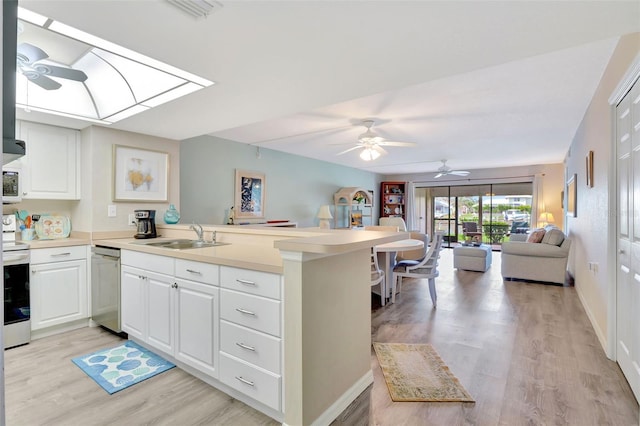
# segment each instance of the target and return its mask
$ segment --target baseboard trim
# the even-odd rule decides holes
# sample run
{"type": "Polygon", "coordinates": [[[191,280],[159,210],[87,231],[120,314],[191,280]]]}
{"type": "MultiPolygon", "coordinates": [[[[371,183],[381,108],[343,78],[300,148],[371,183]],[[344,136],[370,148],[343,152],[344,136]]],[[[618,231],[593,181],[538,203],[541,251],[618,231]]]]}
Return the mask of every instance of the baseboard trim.
{"type": "Polygon", "coordinates": [[[373,383],[374,379],[372,370],[370,370],[357,381],[326,410],[317,418],[311,424],[311,426],[323,426],[331,424],[353,401],[373,383]]]}
{"type": "Polygon", "coordinates": [[[575,286],[577,294],[585,312],[605,353],[605,354],[610,355],[607,349],[608,345],[607,339],[601,328],[599,327],[591,310],[589,306],[586,302],[583,296],[579,286],[575,286]]]}

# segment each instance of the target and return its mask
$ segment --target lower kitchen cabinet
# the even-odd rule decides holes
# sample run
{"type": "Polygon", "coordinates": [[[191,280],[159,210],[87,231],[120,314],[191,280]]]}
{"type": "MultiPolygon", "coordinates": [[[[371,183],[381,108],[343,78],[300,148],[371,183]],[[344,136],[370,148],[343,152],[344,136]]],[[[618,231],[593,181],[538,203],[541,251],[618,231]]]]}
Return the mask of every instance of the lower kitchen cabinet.
{"type": "Polygon", "coordinates": [[[123,330],[141,341],[170,355],[190,366],[217,379],[218,343],[218,314],[219,294],[217,272],[218,266],[140,253],[136,253],[130,256],[128,251],[122,251],[121,285],[122,305],[121,319],[123,330]],[[172,275],[158,273],[132,266],[131,263],[148,266],[162,264],[162,272],[175,271],[172,275]],[[206,282],[197,282],[183,277],[201,279],[206,282]]]}
{"type": "Polygon", "coordinates": [[[87,263],[87,246],[75,246],[73,247],[66,247],[32,250],[31,259],[30,284],[31,310],[31,330],[38,330],[88,318],[87,263]]]}

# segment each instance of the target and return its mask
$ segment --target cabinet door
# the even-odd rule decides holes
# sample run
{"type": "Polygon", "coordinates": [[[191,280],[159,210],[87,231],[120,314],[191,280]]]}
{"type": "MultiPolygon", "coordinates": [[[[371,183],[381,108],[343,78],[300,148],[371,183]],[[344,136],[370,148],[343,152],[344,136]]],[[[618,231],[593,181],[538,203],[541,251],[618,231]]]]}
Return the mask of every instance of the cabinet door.
{"type": "Polygon", "coordinates": [[[22,179],[23,199],[80,199],[79,163],[80,139],[79,131],[65,128],[21,121],[19,125],[20,138],[26,142],[26,154],[22,163],[22,179]]]}
{"type": "Polygon", "coordinates": [[[173,277],[160,274],[151,273],[145,271],[147,290],[147,333],[146,342],[155,347],[169,354],[173,354],[174,348],[174,293],[175,293],[173,277]]]}
{"type": "Polygon", "coordinates": [[[218,379],[218,338],[219,322],[218,305],[219,289],[214,286],[185,280],[177,279],[176,320],[176,344],[175,357],[195,368],[213,377],[218,379]]]}
{"type": "Polygon", "coordinates": [[[50,263],[46,264],[32,265],[30,278],[32,331],[77,320],[88,318],[87,273],[86,260],[77,260],[75,261],[50,263]]]}
{"type": "Polygon", "coordinates": [[[122,266],[121,271],[121,316],[122,330],[126,332],[131,336],[144,341],[146,337],[146,327],[145,323],[146,313],[146,288],[145,283],[146,279],[143,271],[139,269],[128,266],[122,266]]]}

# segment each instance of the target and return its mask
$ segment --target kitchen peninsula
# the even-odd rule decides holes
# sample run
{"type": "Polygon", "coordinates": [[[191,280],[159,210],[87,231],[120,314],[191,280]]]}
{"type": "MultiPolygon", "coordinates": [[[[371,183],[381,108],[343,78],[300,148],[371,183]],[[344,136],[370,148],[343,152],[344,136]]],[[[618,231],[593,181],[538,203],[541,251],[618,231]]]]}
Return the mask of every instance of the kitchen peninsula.
{"type": "MultiPolygon", "coordinates": [[[[143,269],[164,274],[173,279],[171,286],[196,289],[209,276],[210,303],[215,311],[211,361],[207,365],[179,348],[165,349],[154,336],[129,332],[130,338],[151,346],[192,374],[279,421],[289,425],[329,424],[363,391],[373,382],[370,360],[371,346],[371,328],[369,268],[371,246],[407,238],[405,233],[287,228],[204,226],[205,240],[211,240],[215,231],[216,241],[228,244],[222,246],[178,250],[149,246],[143,241],[94,232],[92,244],[121,248],[123,255],[123,325],[127,298],[125,268],[130,268],[133,277],[147,273],[143,269]],[[276,355],[267,360],[259,359],[253,346],[242,340],[229,344],[229,336],[253,337],[271,347],[276,355]],[[187,281],[189,273],[201,276],[187,281]],[[181,362],[183,358],[194,362],[181,362]]],[[[164,238],[193,238],[194,234],[187,225],[158,225],[158,232],[164,238]]]]}

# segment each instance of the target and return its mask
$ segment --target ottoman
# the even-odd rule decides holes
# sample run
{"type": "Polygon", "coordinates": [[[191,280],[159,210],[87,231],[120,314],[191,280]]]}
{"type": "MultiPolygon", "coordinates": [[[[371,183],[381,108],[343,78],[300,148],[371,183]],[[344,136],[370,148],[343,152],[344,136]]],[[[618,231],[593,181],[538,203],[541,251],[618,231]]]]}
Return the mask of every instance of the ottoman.
{"type": "Polygon", "coordinates": [[[491,246],[487,245],[482,245],[478,246],[462,246],[453,248],[454,260],[454,268],[482,272],[487,271],[491,265],[492,259],[492,253],[491,246]]]}

